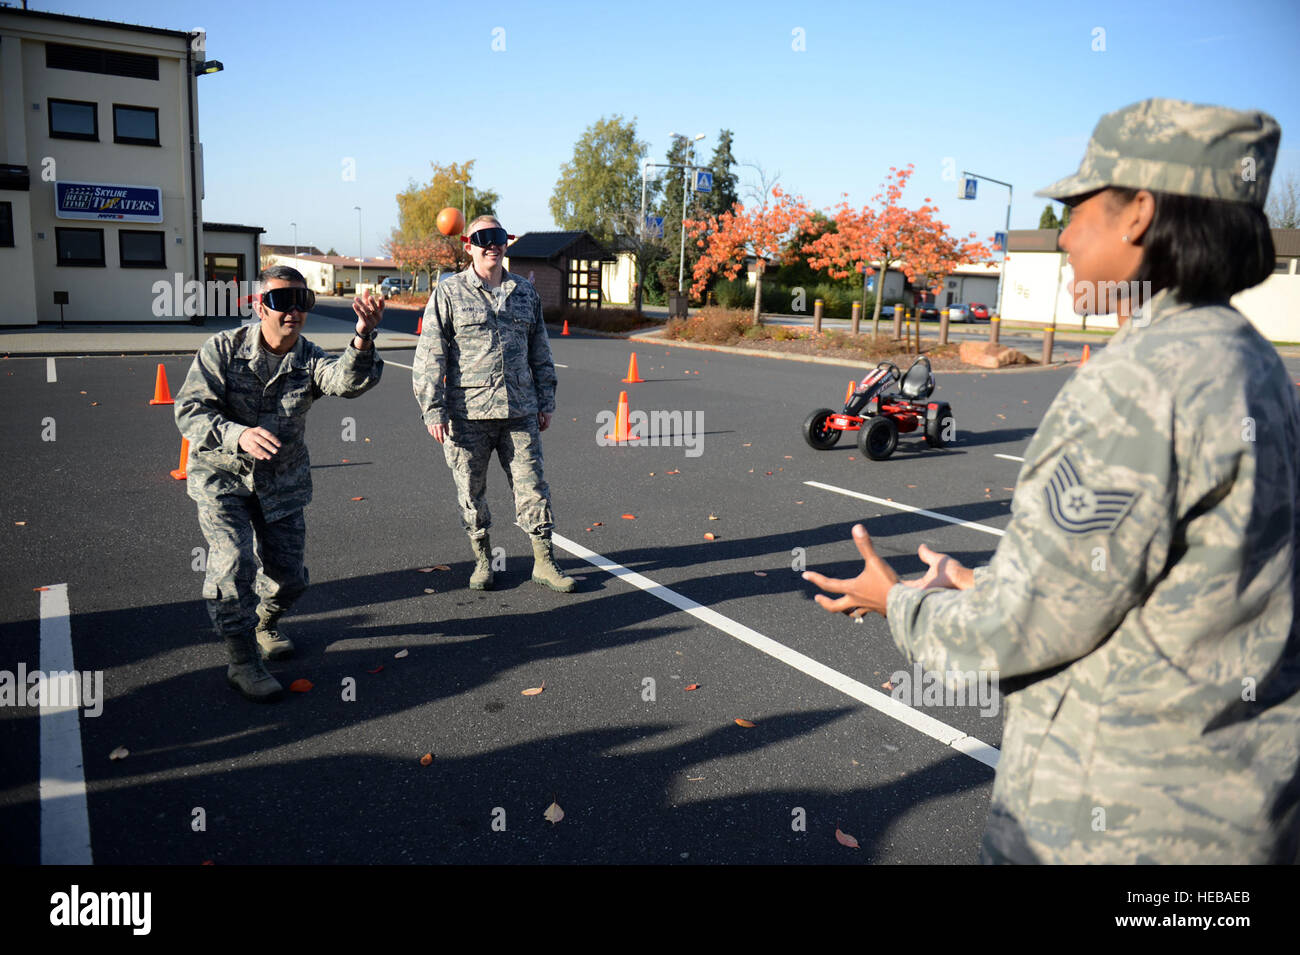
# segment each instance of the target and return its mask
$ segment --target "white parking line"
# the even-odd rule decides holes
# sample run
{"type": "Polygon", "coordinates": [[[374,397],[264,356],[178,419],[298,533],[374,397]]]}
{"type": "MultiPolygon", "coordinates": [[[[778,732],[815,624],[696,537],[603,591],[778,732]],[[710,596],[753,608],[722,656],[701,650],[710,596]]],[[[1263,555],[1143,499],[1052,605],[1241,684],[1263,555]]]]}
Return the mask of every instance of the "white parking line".
{"type": "Polygon", "coordinates": [[[389,359],[385,358],[384,361],[385,364],[389,364],[409,370],[413,370],[413,367],[411,365],[407,365],[393,361],[389,359]]]}
{"type": "Polygon", "coordinates": [[[53,383],[57,382],[56,362],[54,357],[47,357],[47,383],[53,383]]]}
{"type": "MultiPolygon", "coordinates": [[[[53,706],[48,694],[43,693],[39,711],[40,773],[39,789],[40,807],[40,860],[42,865],[89,865],[93,863],[87,808],[79,708],[75,705],[53,706]]],[[[47,674],[53,671],[74,672],[67,587],[65,583],[50,586],[40,592],[40,670],[47,674]]]]}
{"type": "Polygon", "coordinates": [[[1016,462],[1023,463],[1026,458],[999,453],[995,453],[995,457],[1016,462]]]}
{"type": "Polygon", "coordinates": [[[995,769],[999,755],[998,749],[864,684],[696,602],[573,541],[553,533],[553,543],[568,552],[685,612],[721,631],[882,713],[995,769]]]}
{"type": "Polygon", "coordinates": [[[892,501],[866,494],[813,481],[804,481],[805,485],[864,500],[902,511],[918,514],[942,521],[966,527],[996,536],[1004,536],[1005,531],[988,525],[967,521],[936,512],[892,501]]]}
{"type": "Polygon", "coordinates": [[[568,364],[554,363],[554,367],[561,368],[569,368],[568,364]]]}

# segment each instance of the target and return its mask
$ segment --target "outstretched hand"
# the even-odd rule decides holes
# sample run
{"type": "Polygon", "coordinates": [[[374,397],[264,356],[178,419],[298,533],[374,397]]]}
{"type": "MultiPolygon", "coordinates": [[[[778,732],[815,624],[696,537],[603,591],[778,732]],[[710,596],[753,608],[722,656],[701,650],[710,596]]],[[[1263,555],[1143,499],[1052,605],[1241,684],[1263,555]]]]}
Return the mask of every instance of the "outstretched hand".
{"type": "Polygon", "coordinates": [[[828,612],[874,612],[885,615],[889,590],[898,582],[898,576],[875,551],[866,528],[859,523],[852,528],[853,539],[864,560],[864,571],[853,579],[835,579],[813,572],[803,572],[802,577],[823,590],[843,596],[833,599],[823,594],[814,595],[816,602],[828,612]]]}
{"type": "Polygon", "coordinates": [[[905,585],[917,589],[937,588],[960,589],[970,589],[974,584],[973,571],[948,555],[933,551],[923,543],[918,549],[918,555],[923,562],[928,565],[926,573],[921,577],[914,580],[904,581],[905,585]]]}

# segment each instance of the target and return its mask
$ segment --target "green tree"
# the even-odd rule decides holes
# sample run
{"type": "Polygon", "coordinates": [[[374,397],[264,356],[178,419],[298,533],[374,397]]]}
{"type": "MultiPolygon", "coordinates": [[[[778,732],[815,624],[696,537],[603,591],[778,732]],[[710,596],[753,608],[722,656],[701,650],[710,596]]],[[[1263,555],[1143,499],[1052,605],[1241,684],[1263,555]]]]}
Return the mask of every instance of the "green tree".
{"type": "Polygon", "coordinates": [[[1061,227],[1061,222],[1056,216],[1050,202],[1045,208],[1040,216],[1039,229],[1057,229],[1061,227]]]}
{"type": "Polygon", "coordinates": [[[1060,222],[1060,226],[1063,230],[1069,224],[1071,212],[1071,206],[1066,205],[1063,210],[1063,214],[1059,221],[1060,222]]]}
{"type": "Polygon", "coordinates": [[[422,185],[411,181],[407,188],[396,196],[399,212],[399,224],[390,234],[390,243],[409,246],[433,240],[444,245],[448,253],[462,264],[468,261],[458,239],[441,235],[436,226],[437,215],[445,207],[460,209],[464,195],[466,224],[479,215],[493,213],[500,202],[500,196],[492,190],[476,187],[472,180],[472,168],[476,159],[462,163],[441,164],[431,161],[432,173],[430,180],[422,185]],[[463,194],[461,180],[466,183],[463,194]]]}
{"type": "Polygon", "coordinates": [[[730,170],[737,164],[732,152],[733,132],[728,129],[722,129],[708,168],[713,173],[713,191],[705,196],[704,206],[707,213],[714,215],[731,211],[738,199],[738,177],[730,170]]]}
{"type": "Polygon", "coordinates": [[[335,248],[331,246],[329,250],[325,254],[329,256],[335,256],[340,255],[335,248]]]}
{"type": "MultiPolygon", "coordinates": [[[[637,261],[638,278],[636,308],[640,309],[645,267],[654,254],[650,242],[643,239],[643,224],[641,219],[642,163],[648,152],[648,144],[637,139],[635,118],[626,122],[620,114],[607,118],[603,117],[587,128],[575,145],[572,159],[563,165],[549,204],[553,220],[562,230],[585,230],[601,243],[632,252],[637,261]]],[[[657,183],[650,182],[647,188],[647,210],[657,191],[657,183]]]]}

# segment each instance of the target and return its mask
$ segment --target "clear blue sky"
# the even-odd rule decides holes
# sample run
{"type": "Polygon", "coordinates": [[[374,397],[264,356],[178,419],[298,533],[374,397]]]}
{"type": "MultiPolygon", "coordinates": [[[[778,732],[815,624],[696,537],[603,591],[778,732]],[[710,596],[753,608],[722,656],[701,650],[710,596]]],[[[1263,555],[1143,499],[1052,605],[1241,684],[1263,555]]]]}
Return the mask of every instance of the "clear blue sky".
{"type": "Polygon", "coordinates": [[[1151,95],[1265,110],[1284,128],[1278,174],[1300,171],[1300,2],[1275,0],[1047,3],[621,2],[298,2],[118,0],[32,0],[32,8],[175,29],[206,28],[209,58],[222,60],[225,72],[200,78],[200,116],[206,166],[206,220],[261,225],[267,242],[291,243],[293,220],[301,243],[357,254],[359,204],[365,255],[372,256],[397,220],[396,194],[412,180],[427,181],[430,163],[476,159],[474,181],[501,194],[499,214],[513,233],[554,228],[547,201],[578,136],[601,115],[632,117],[653,158],[662,160],[672,132],[705,135],[696,157],[708,159],[720,128],[733,129],[736,158],[757,163],[817,207],[831,206],[846,192],[856,206],[870,200],[891,165],[916,164],[907,206],[930,196],[953,231],[988,236],[1005,222],[1006,189],[982,182],[976,202],[956,200],[957,183],[943,179],[945,162],[1015,184],[1012,228],[1035,228],[1046,201],[1031,193],[1076,169],[1090,131],[1102,113],[1151,95]],[[341,177],[345,156],[356,159],[356,181],[341,177]],[[505,51],[492,52],[493,30],[503,27],[505,51]],[[1104,29],[1105,52],[1092,50],[1097,27],[1104,29]],[[794,30],[802,29],[806,50],[794,51],[794,30]]]}

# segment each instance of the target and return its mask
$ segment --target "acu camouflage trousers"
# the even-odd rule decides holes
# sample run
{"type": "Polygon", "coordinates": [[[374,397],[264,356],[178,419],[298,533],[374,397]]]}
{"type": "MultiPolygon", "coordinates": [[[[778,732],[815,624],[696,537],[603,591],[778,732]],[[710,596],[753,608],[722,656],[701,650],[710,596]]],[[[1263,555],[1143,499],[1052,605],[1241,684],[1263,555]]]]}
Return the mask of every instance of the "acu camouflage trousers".
{"type": "Polygon", "coordinates": [[[443,444],[444,455],[455,480],[463,525],[471,539],[479,539],[487,534],[491,521],[486,495],[487,469],[495,451],[515,498],[517,523],[532,537],[550,537],[553,525],[549,488],[543,476],[543,456],[536,416],[513,419],[453,419],[450,423],[451,433],[443,444]]]}
{"type": "Polygon", "coordinates": [[[208,611],[218,635],[229,636],[250,632],[256,628],[259,600],[265,614],[277,616],[288,610],[308,586],[308,571],[304,564],[306,530],[304,513],[301,508],[276,521],[265,521],[258,498],[224,495],[214,504],[200,503],[198,507],[200,527],[209,545],[203,593],[208,611]]]}

